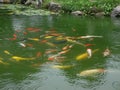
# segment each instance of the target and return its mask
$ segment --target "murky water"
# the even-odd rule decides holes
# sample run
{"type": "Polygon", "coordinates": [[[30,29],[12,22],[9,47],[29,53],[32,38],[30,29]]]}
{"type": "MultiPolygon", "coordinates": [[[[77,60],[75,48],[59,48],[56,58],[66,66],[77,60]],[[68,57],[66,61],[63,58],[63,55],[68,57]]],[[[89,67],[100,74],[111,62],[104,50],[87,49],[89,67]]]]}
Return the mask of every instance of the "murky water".
{"type": "Polygon", "coordinates": [[[105,18],[85,17],[63,16],[31,16],[33,17],[25,16],[13,16],[1,15],[0,18],[0,69],[0,90],[119,90],[120,88],[120,42],[119,38],[120,34],[120,20],[118,19],[105,18]],[[88,45],[89,43],[91,46],[92,50],[98,49],[98,51],[94,53],[91,58],[87,58],[79,60],[76,60],[76,57],[81,55],[86,52],[86,47],[82,45],[88,45]],[[85,36],[87,35],[103,36],[100,38],[80,39],[80,36],[85,36]],[[103,57],[103,53],[106,48],[110,48],[111,54],[107,57],[103,57]],[[80,73],[86,70],[94,70],[81,75],[80,73]],[[70,46],[64,52],[63,47],[66,46],[70,46]],[[70,38],[67,40],[65,39],[70,38]]]}

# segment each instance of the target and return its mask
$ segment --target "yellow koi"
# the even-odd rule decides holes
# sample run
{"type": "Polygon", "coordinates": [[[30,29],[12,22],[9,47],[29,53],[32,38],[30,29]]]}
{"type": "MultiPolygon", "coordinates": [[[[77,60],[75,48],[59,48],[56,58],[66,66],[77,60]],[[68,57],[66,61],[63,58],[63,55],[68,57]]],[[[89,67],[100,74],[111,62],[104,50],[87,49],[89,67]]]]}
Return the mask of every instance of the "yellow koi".
{"type": "Polygon", "coordinates": [[[27,38],[30,39],[28,40],[39,41],[39,39],[37,38],[27,38]]]}
{"type": "Polygon", "coordinates": [[[52,68],[56,68],[63,69],[67,69],[73,67],[73,65],[56,65],[52,66],[52,68]]]}
{"type": "Polygon", "coordinates": [[[81,72],[79,72],[81,73],[76,75],[80,76],[92,76],[103,73],[106,71],[104,69],[98,68],[100,69],[95,69],[85,70],[81,72]]]}
{"type": "Polygon", "coordinates": [[[56,45],[50,42],[46,42],[46,44],[52,47],[56,47],[56,45]]]}
{"type": "Polygon", "coordinates": [[[66,38],[62,36],[58,36],[57,38],[56,36],[56,40],[64,40],[66,38]]]}
{"type": "MultiPolygon", "coordinates": [[[[76,58],[76,60],[81,60],[85,59],[89,57],[88,53],[87,52],[80,55],[79,54],[76,58]]],[[[96,49],[91,52],[94,53],[98,51],[100,49],[96,49]]]]}
{"type": "Polygon", "coordinates": [[[9,63],[4,62],[1,60],[0,59],[0,64],[7,65],[9,65],[9,63]]]}
{"type": "Polygon", "coordinates": [[[13,59],[17,61],[30,60],[35,60],[37,58],[32,57],[34,58],[25,58],[17,56],[12,56],[12,60],[13,59]]]}
{"type": "Polygon", "coordinates": [[[83,43],[78,42],[78,41],[67,38],[66,39],[68,42],[80,45],[85,46],[83,43]]]}
{"type": "Polygon", "coordinates": [[[5,50],[4,51],[5,54],[12,55],[9,51],[5,50]]]}
{"type": "Polygon", "coordinates": [[[44,38],[48,39],[54,37],[52,36],[47,36],[44,38]]]}

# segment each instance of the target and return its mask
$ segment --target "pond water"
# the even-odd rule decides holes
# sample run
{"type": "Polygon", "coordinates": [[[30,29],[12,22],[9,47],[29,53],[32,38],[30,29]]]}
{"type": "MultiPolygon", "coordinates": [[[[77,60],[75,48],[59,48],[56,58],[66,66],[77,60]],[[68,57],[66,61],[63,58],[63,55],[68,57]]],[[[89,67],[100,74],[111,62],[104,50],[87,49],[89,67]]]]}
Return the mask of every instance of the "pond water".
{"type": "Polygon", "coordinates": [[[10,15],[12,16],[4,15],[0,15],[0,73],[0,90],[120,90],[120,44],[120,20],[118,19],[105,18],[105,17],[101,18],[93,17],[77,17],[66,15],[62,16],[20,16],[10,15]],[[91,58],[87,58],[84,54],[81,60],[79,57],[78,61],[76,58],[86,52],[87,44],[93,51],[97,49],[97,51],[93,53],[91,58]],[[103,53],[106,48],[109,48],[110,52],[111,52],[109,56],[105,57],[104,58],[103,53]],[[94,36],[99,36],[94,38],[81,38],[81,36],[89,36],[87,35],[94,36]],[[86,72],[84,71],[89,70],[86,72]]]}

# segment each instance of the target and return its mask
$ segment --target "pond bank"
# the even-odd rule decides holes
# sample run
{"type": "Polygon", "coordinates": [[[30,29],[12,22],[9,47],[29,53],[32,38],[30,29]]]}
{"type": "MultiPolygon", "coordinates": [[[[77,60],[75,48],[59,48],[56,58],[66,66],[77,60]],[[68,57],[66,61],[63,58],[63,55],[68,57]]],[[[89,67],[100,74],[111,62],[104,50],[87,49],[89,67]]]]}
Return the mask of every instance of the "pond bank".
{"type": "MultiPolygon", "coordinates": [[[[42,12],[39,12],[39,9],[42,9],[46,11],[46,10],[48,11],[47,14],[51,14],[51,11],[53,15],[53,12],[58,14],[58,13],[63,14],[67,14],[65,13],[79,16],[90,16],[88,15],[93,16],[111,16],[111,13],[114,9],[116,7],[120,4],[120,1],[118,0],[98,0],[100,1],[96,0],[82,0],[78,1],[74,0],[68,0],[70,1],[66,0],[56,0],[53,2],[50,0],[38,0],[43,2],[39,3],[39,5],[36,3],[32,3],[28,5],[26,3],[28,0],[27,1],[23,3],[24,2],[15,2],[20,4],[21,3],[22,3],[24,8],[28,8],[26,9],[30,8],[31,10],[31,7],[35,9],[33,10],[40,13],[42,12]]],[[[26,0],[21,0],[24,1],[26,0]]],[[[10,1],[9,3],[11,3],[10,1]]],[[[34,11],[33,13],[35,13],[34,11]]],[[[43,11],[42,13],[44,13],[43,11]]]]}

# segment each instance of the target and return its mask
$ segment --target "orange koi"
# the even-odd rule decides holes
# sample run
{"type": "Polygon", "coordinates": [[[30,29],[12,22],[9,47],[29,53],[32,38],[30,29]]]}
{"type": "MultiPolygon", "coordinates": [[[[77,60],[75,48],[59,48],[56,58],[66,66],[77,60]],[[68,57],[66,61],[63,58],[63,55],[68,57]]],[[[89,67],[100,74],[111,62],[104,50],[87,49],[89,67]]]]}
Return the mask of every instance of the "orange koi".
{"type": "Polygon", "coordinates": [[[33,44],[27,43],[26,46],[33,47],[33,44]]]}
{"type": "Polygon", "coordinates": [[[32,28],[26,28],[26,30],[30,31],[34,29],[35,28],[30,27],[32,28]]]}
{"type": "Polygon", "coordinates": [[[15,34],[12,35],[14,36],[12,37],[17,38],[17,35],[15,34]]]}
{"type": "Polygon", "coordinates": [[[60,36],[62,34],[56,33],[52,33],[49,35],[54,36],[60,36]]]}
{"type": "Polygon", "coordinates": [[[37,28],[31,28],[33,27],[25,29],[31,32],[39,32],[41,30],[37,28]]]}
{"type": "Polygon", "coordinates": [[[52,61],[53,59],[54,61],[55,57],[49,57],[48,60],[52,61]]]}
{"type": "Polygon", "coordinates": [[[36,56],[37,58],[41,56],[43,54],[41,52],[37,52],[36,56]]]}
{"type": "Polygon", "coordinates": [[[27,32],[23,32],[24,35],[27,35],[27,32]]]}
{"type": "Polygon", "coordinates": [[[63,47],[62,50],[66,50],[69,49],[69,45],[67,45],[63,47]]]}
{"type": "Polygon", "coordinates": [[[96,45],[94,44],[85,44],[86,47],[96,45]]]}
{"type": "Polygon", "coordinates": [[[46,40],[42,40],[41,43],[46,43],[48,41],[46,40]]]}
{"type": "Polygon", "coordinates": [[[51,50],[46,50],[45,54],[47,54],[58,51],[57,49],[49,49],[51,50]]]}

